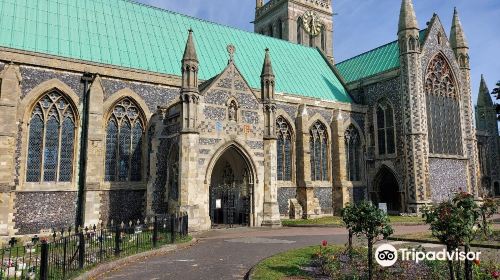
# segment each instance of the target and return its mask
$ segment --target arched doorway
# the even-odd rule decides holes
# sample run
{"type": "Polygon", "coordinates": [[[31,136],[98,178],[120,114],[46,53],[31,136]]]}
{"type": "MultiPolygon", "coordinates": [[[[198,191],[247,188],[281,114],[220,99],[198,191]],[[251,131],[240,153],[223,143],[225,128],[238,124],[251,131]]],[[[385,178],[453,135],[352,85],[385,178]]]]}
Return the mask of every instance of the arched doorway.
{"type": "Polygon", "coordinates": [[[247,159],[238,148],[234,146],[229,146],[218,159],[213,168],[211,178],[209,208],[212,227],[220,227],[237,225],[246,226],[250,226],[250,220],[253,191],[253,174],[247,159]]]}
{"type": "Polygon", "coordinates": [[[401,193],[399,190],[399,184],[393,172],[387,166],[383,166],[379,171],[375,177],[374,184],[374,189],[376,193],[376,198],[372,198],[372,200],[375,200],[374,203],[386,203],[387,207],[388,213],[398,213],[402,211],[401,207],[402,205],[401,197],[401,193]]]}

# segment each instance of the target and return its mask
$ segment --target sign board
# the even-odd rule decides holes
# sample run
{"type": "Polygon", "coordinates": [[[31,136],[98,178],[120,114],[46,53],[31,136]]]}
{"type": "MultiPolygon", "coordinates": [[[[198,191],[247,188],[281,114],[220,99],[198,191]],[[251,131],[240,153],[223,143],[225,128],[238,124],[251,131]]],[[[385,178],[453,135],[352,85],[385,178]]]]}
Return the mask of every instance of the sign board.
{"type": "Polygon", "coordinates": [[[378,206],[379,210],[380,209],[385,213],[387,213],[387,203],[379,203],[378,206]]]}
{"type": "Polygon", "coordinates": [[[222,208],[221,205],[222,204],[221,201],[222,203],[221,199],[216,199],[216,209],[221,209],[222,208]]]}

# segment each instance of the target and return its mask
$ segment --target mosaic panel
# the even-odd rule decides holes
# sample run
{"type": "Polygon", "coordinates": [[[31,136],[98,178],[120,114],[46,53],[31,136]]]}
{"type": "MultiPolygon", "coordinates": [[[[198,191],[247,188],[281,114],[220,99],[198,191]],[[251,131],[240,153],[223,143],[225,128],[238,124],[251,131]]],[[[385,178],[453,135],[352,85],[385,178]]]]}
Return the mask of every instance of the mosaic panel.
{"type": "Polygon", "coordinates": [[[282,188],[278,188],[278,202],[280,215],[284,215],[288,217],[289,213],[289,199],[292,199],[296,197],[296,188],[284,187],[282,188]]]}
{"type": "Polygon", "coordinates": [[[326,187],[324,188],[314,188],[314,194],[316,198],[318,198],[321,209],[323,214],[331,214],[333,213],[332,192],[332,187],[326,187]]]}
{"type": "Polygon", "coordinates": [[[203,111],[205,117],[208,119],[215,121],[222,121],[226,119],[226,109],[217,107],[206,106],[203,111]]]}
{"type": "Polygon", "coordinates": [[[277,109],[281,109],[287,113],[290,118],[291,118],[294,122],[297,115],[297,112],[298,108],[299,107],[290,105],[283,103],[277,103],[276,105],[277,109]]]}
{"type": "Polygon", "coordinates": [[[247,142],[246,140],[246,144],[252,149],[263,149],[264,147],[264,142],[262,141],[252,141],[248,140],[247,142]]]}
{"type": "Polygon", "coordinates": [[[180,89],[176,88],[159,86],[154,86],[142,83],[137,83],[131,82],[112,79],[102,79],[102,83],[105,93],[105,99],[109,98],[112,95],[118,91],[123,89],[128,88],[143,98],[147,105],[150,111],[156,111],[158,105],[159,106],[168,104],[171,102],[178,99],[180,94],[180,89]]]}
{"type": "Polygon", "coordinates": [[[111,191],[103,191],[101,194],[101,198],[100,219],[107,225],[109,225],[112,219],[115,225],[122,222],[127,223],[130,221],[144,220],[145,214],[145,190],[115,190],[111,191]]]}
{"type": "Polygon", "coordinates": [[[16,194],[15,205],[15,210],[14,221],[18,230],[18,234],[31,234],[38,233],[42,230],[67,228],[70,226],[74,226],[76,210],[76,192],[24,192],[16,194]]]}
{"type": "Polygon", "coordinates": [[[215,90],[211,90],[206,93],[204,97],[205,103],[210,104],[221,105],[225,105],[227,100],[229,99],[230,93],[229,91],[217,89],[215,90]]]}
{"type": "Polygon", "coordinates": [[[323,117],[328,123],[324,125],[326,125],[329,126],[332,119],[333,112],[331,111],[333,110],[327,110],[321,109],[314,107],[307,107],[307,110],[310,117],[314,116],[317,113],[323,117]]]}
{"type": "Polygon", "coordinates": [[[433,201],[442,201],[448,199],[455,193],[459,191],[465,191],[467,188],[467,182],[466,161],[462,160],[429,158],[431,194],[433,201]]]}
{"type": "Polygon", "coordinates": [[[222,139],[212,138],[200,138],[199,140],[199,144],[202,145],[214,145],[220,142],[221,140],[222,139]]]}
{"type": "Polygon", "coordinates": [[[251,111],[242,111],[241,116],[242,114],[242,120],[244,123],[253,124],[258,124],[259,122],[259,115],[257,112],[251,111]]]}
{"type": "Polygon", "coordinates": [[[22,77],[21,88],[21,98],[23,98],[33,89],[40,84],[46,81],[53,79],[57,79],[61,81],[70,87],[78,96],[82,96],[83,89],[83,85],[81,82],[81,75],[77,74],[61,72],[57,72],[52,70],[48,70],[37,68],[21,66],[20,71],[22,77]]]}

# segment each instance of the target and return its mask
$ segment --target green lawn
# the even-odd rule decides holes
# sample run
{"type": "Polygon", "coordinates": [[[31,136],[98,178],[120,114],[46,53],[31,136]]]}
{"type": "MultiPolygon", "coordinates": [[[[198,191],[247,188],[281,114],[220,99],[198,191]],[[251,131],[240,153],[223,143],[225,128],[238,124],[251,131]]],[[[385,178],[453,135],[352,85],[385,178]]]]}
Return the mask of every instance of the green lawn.
{"type": "MultiPolygon", "coordinates": [[[[434,237],[433,237],[430,231],[425,232],[413,233],[401,235],[394,235],[390,237],[395,238],[401,238],[419,240],[423,242],[426,241],[439,241],[434,237]]],[[[482,239],[478,238],[471,243],[475,244],[479,244],[500,245],[500,229],[494,229],[492,234],[490,238],[488,239],[482,239]]]]}
{"type": "MultiPolygon", "coordinates": [[[[311,225],[334,226],[344,226],[341,217],[337,216],[329,216],[315,219],[299,219],[295,220],[287,219],[282,220],[283,226],[302,226],[311,225]]],[[[392,225],[404,224],[411,225],[424,224],[424,220],[420,217],[406,216],[389,216],[390,221],[392,225]]]]}
{"type": "Polygon", "coordinates": [[[288,251],[271,257],[262,261],[253,269],[251,278],[255,280],[277,280],[282,279],[285,277],[300,277],[304,279],[310,279],[307,272],[302,269],[304,267],[309,266],[314,254],[318,251],[318,246],[314,246],[288,251]]]}

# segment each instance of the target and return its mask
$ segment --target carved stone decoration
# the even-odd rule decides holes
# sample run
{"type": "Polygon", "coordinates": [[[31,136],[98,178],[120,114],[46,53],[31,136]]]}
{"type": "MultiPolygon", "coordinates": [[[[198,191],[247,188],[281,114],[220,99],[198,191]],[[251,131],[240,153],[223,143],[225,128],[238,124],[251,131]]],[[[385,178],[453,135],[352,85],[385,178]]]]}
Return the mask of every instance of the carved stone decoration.
{"type": "Polygon", "coordinates": [[[237,121],[237,113],[238,107],[235,101],[234,100],[230,102],[228,108],[228,120],[231,121],[237,121]]]}

